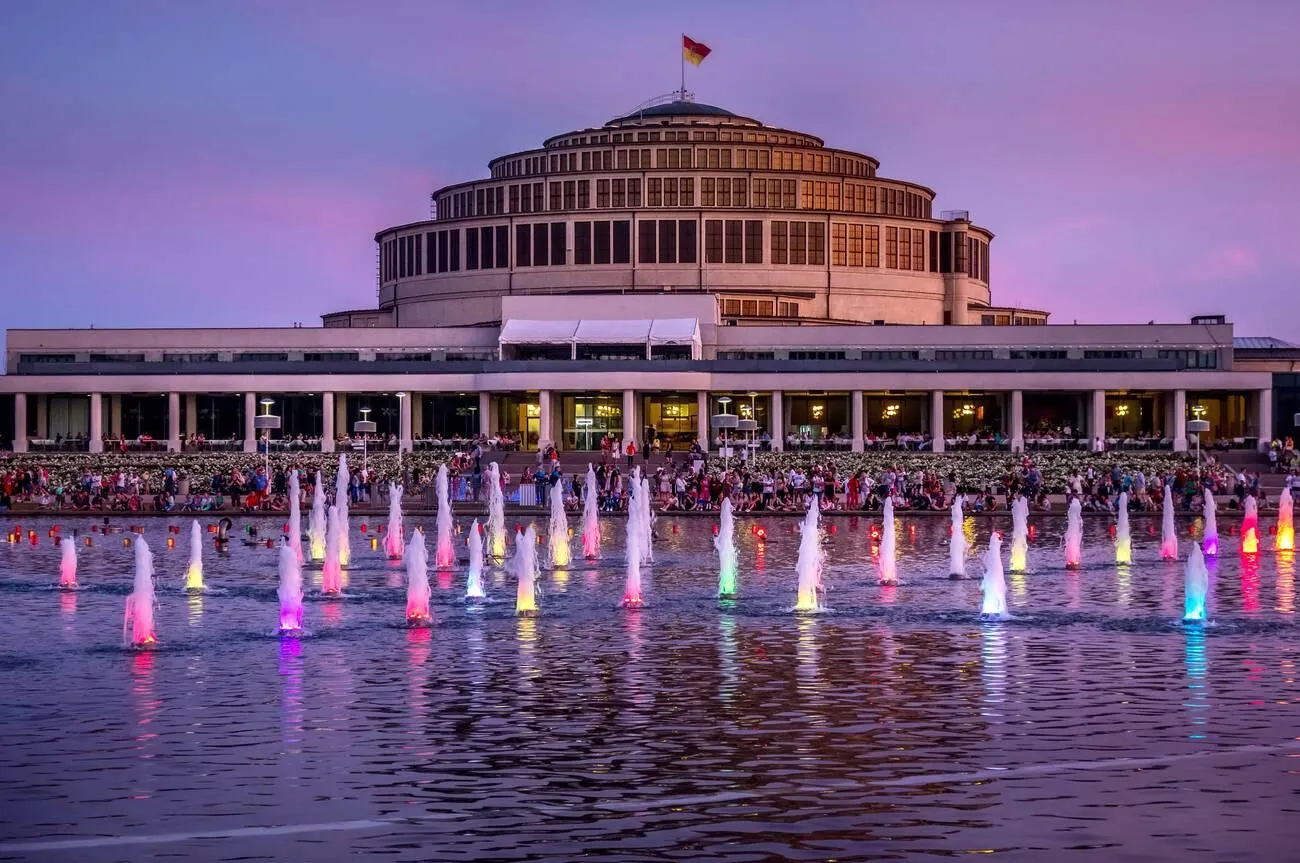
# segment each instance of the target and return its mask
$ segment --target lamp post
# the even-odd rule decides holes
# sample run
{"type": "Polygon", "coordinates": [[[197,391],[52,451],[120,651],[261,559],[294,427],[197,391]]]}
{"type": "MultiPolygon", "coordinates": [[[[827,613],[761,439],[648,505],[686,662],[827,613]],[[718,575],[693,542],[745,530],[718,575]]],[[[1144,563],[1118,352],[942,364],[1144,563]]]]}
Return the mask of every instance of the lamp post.
{"type": "Polygon", "coordinates": [[[1201,419],[1194,419],[1187,422],[1187,430],[1196,434],[1196,447],[1197,463],[1198,483],[1201,467],[1201,454],[1200,437],[1202,433],[1210,431],[1210,424],[1208,421],[1201,419]]]}
{"type": "Polygon", "coordinates": [[[266,478],[268,493],[271,489],[271,478],[269,466],[270,432],[281,427],[281,420],[279,416],[270,413],[270,408],[274,404],[274,400],[268,397],[264,397],[259,401],[264,411],[254,417],[254,428],[263,432],[262,436],[264,449],[264,471],[266,478]]]}
{"type": "Polygon", "coordinates": [[[711,420],[711,426],[716,431],[721,431],[723,435],[722,453],[724,460],[724,471],[728,470],[730,453],[729,440],[729,431],[738,428],[739,417],[727,413],[727,405],[733,400],[728,396],[721,396],[717,400],[722,407],[722,412],[713,416],[711,420]]]}
{"type": "Polygon", "coordinates": [[[363,443],[363,472],[368,475],[368,435],[374,433],[377,427],[375,422],[369,420],[368,415],[372,410],[367,407],[363,407],[359,411],[363,418],[353,423],[353,429],[354,433],[361,434],[363,443]]]}

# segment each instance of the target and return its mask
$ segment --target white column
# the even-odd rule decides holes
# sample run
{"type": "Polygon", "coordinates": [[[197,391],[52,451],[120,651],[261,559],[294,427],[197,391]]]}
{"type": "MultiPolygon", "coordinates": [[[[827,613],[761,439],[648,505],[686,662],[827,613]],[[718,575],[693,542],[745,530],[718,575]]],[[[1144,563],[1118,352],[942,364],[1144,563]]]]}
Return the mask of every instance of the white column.
{"type": "Polygon", "coordinates": [[[773,452],[783,452],[785,436],[784,409],[784,391],[772,391],[769,416],[771,428],[768,430],[771,437],[771,447],[773,452]]]}
{"type": "Polygon", "coordinates": [[[1010,393],[1011,398],[1010,405],[1010,422],[1011,452],[1024,452],[1023,390],[1015,390],[1010,393]]]}
{"type": "Polygon", "coordinates": [[[335,394],[331,392],[323,392],[322,398],[321,452],[330,453],[335,451],[335,440],[336,436],[335,423],[335,394]]]}
{"type": "Polygon", "coordinates": [[[412,451],[412,428],[411,397],[409,391],[405,396],[399,398],[399,451],[408,453],[412,451]]]}
{"type": "MultiPolygon", "coordinates": [[[[641,431],[638,425],[636,411],[636,398],[634,389],[623,390],[622,412],[623,432],[625,439],[630,435],[632,440],[639,440],[641,436],[641,431]]],[[[639,441],[643,444],[647,441],[639,441]]]]}
{"type": "Polygon", "coordinates": [[[185,395],[185,434],[192,438],[197,434],[197,395],[193,393],[189,393],[185,395]]]}
{"type": "Polygon", "coordinates": [[[14,419],[13,452],[18,453],[27,452],[28,447],[27,442],[27,396],[23,393],[14,393],[14,419]]]}
{"type": "Polygon", "coordinates": [[[248,453],[256,452],[256,432],[254,421],[257,400],[255,392],[245,392],[244,397],[244,429],[243,452],[248,453]]]}
{"type": "Polygon", "coordinates": [[[944,419],[944,391],[940,390],[931,391],[931,411],[930,432],[932,439],[932,451],[938,453],[945,452],[944,419]]]}
{"type": "Polygon", "coordinates": [[[180,410],[180,394],[176,392],[168,392],[168,438],[167,442],[168,452],[180,452],[180,427],[181,423],[180,410]]]}
{"type": "Polygon", "coordinates": [[[708,391],[697,391],[697,417],[698,435],[703,450],[708,453],[712,448],[711,434],[711,425],[709,413],[708,391]]]}
{"type": "Polygon", "coordinates": [[[88,451],[92,453],[100,453],[104,450],[102,438],[103,434],[103,401],[101,393],[91,393],[89,408],[89,432],[88,451]]]}
{"type": "Polygon", "coordinates": [[[35,437],[38,439],[48,439],[52,437],[49,432],[48,421],[48,414],[49,396],[45,394],[38,394],[36,397],[36,422],[35,437]]]}
{"type": "MultiPolygon", "coordinates": [[[[542,389],[539,393],[539,448],[543,448],[549,443],[555,443],[552,438],[552,404],[551,391],[542,389]]],[[[558,443],[555,447],[558,451],[558,443]]]]}
{"type": "Polygon", "coordinates": [[[1258,436],[1257,449],[1261,452],[1267,452],[1271,441],[1273,428],[1272,409],[1273,394],[1272,388],[1259,390],[1257,394],[1258,402],[1258,436]]]}
{"type": "Polygon", "coordinates": [[[863,452],[864,420],[863,392],[855,390],[850,393],[851,433],[852,438],[851,445],[851,452],[863,452]]]}
{"type": "Polygon", "coordinates": [[[1186,452],[1188,448],[1186,412],[1186,390],[1179,389],[1174,392],[1173,413],[1173,426],[1171,432],[1173,439],[1173,448],[1175,452],[1186,452]]]}
{"type": "Polygon", "coordinates": [[[1091,398],[1089,416],[1089,425],[1090,451],[1104,451],[1106,445],[1105,406],[1105,390],[1093,390],[1091,398]]]}
{"type": "Polygon", "coordinates": [[[493,425],[491,414],[492,401],[490,392],[480,392],[478,395],[478,434],[489,437],[493,434],[493,425]]]}

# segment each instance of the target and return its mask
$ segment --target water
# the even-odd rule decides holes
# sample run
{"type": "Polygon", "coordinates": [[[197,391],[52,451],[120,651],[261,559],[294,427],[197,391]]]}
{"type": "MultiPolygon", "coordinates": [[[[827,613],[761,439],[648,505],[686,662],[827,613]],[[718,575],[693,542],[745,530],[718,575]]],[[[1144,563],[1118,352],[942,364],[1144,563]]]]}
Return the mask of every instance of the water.
{"type": "Polygon", "coordinates": [[[1278,506],[1278,519],[1274,545],[1277,550],[1294,550],[1293,500],[1290,491],[1285,488],[1279,493],[1278,506]]]}
{"type": "Polygon", "coordinates": [[[389,497],[390,503],[389,514],[384,541],[385,550],[389,559],[396,560],[402,559],[405,552],[402,504],[403,486],[395,483],[389,483],[389,497]]]}
{"type": "Polygon", "coordinates": [[[963,505],[964,495],[957,495],[951,508],[951,536],[949,544],[949,575],[956,578],[965,578],[965,561],[967,545],[963,527],[963,505]]]}
{"type": "MultiPolygon", "coordinates": [[[[338,471],[336,477],[335,507],[337,511],[337,517],[339,528],[339,543],[336,557],[341,567],[347,567],[351,559],[349,512],[349,486],[351,477],[348,467],[346,454],[340,454],[338,471]]],[[[329,526],[327,513],[327,547],[328,541],[329,526]]]]}
{"type": "Polygon", "coordinates": [[[1075,497],[1070,500],[1067,511],[1067,525],[1063,543],[1065,560],[1065,567],[1070,568],[1079,568],[1082,564],[1082,546],[1083,530],[1081,501],[1075,497]]]}
{"type": "Polygon", "coordinates": [[[452,536],[454,519],[449,496],[449,478],[446,464],[441,464],[438,469],[436,480],[437,506],[436,531],[435,566],[441,570],[455,566],[456,556],[452,536]]]}
{"type": "Polygon", "coordinates": [[[638,547],[641,563],[646,564],[652,563],[654,559],[653,551],[655,514],[651,505],[651,493],[649,479],[639,476],[639,469],[634,469],[634,481],[636,493],[631,504],[637,507],[637,522],[641,530],[641,539],[638,547]]]}
{"type": "Polygon", "coordinates": [[[1183,620],[1191,622],[1199,622],[1207,619],[1206,605],[1209,588],[1209,578],[1206,563],[1200,546],[1193,542],[1185,567],[1184,596],[1184,611],[1183,620]]]}
{"type": "Polygon", "coordinates": [[[516,598],[516,614],[522,616],[532,616],[538,614],[538,591],[537,578],[539,574],[537,559],[537,534],[534,526],[530,524],[525,532],[516,532],[515,553],[511,561],[511,569],[517,583],[516,598]]]}
{"type": "Polygon", "coordinates": [[[885,501],[883,508],[883,520],[881,541],[879,549],[878,582],[883,585],[895,585],[898,581],[897,573],[895,524],[893,503],[891,498],[885,501]]]}
{"type": "Polygon", "coordinates": [[[134,541],[134,574],[132,591],[126,598],[123,622],[123,639],[126,644],[139,648],[156,644],[155,619],[155,593],[153,559],[148,543],[141,535],[134,541]]]}
{"type": "Polygon", "coordinates": [[[1203,512],[1204,516],[1204,524],[1202,538],[1202,551],[1206,557],[1217,557],[1219,539],[1217,529],[1216,502],[1211,492],[1207,489],[1203,492],[1204,500],[1203,512]]]}
{"type": "Polygon", "coordinates": [[[1241,530],[1241,554],[1256,554],[1259,549],[1258,516],[1257,502],[1253,496],[1247,495],[1243,503],[1243,518],[1241,530]]]}
{"type": "Polygon", "coordinates": [[[304,612],[301,564],[291,543],[283,542],[280,546],[278,565],[278,585],[276,593],[279,604],[279,633],[284,634],[300,633],[303,629],[303,618],[304,612]]]}
{"type": "Polygon", "coordinates": [[[187,591],[201,591],[205,589],[203,570],[203,532],[198,520],[193,520],[189,533],[189,558],[185,573],[183,589],[187,591]]]}
{"type": "MultiPolygon", "coordinates": [[[[79,548],[79,591],[51,590],[62,551],[45,538],[53,519],[32,520],[41,544],[0,544],[0,674],[9,688],[0,756],[0,859],[151,863],[166,860],[562,860],[975,859],[981,854],[1020,863],[1066,859],[1276,862],[1295,858],[1298,798],[1295,557],[1263,547],[1255,560],[1227,554],[1216,563],[1206,605],[1215,625],[1183,625],[1183,562],[1161,562],[1159,544],[1134,513],[1133,565],[1116,567],[1106,518],[1085,517],[1081,569],[1062,568],[1063,514],[1035,514],[1023,593],[1008,570],[1008,622],[980,623],[980,582],[948,580],[948,518],[896,513],[901,586],[882,590],[867,567],[875,518],[825,518],[825,585],[832,614],[789,614],[800,537],[797,517],[737,518],[735,541],[745,588],[734,601],[719,602],[712,519],[661,513],[654,571],[641,612],[622,613],[624,524],[605,518],[602,563],[576,561],[566,584],[545,572],[545,615],[516,619],[512,603],[464,603],[463,563],[445,585],[432,573],[433,629],[406,629],[403,568],[359,543],[344,602],[319,599],[319,566],[305,570],[307,638],[276,638],[278,550],[239,542],[247,523],[273,536],[284,518],[237,519],[229,551],[205,550],[206,578],[223,589],[195,596],[159,591],[155,650],[123,651],[117,636],[134,555],[119,533],[79,548]]],[[[165,548],[166,527],[187,521],[139,517],[165,582],[176,584],[188,558],[184,542],[165,548]]],[[[976,548],[1012,523],[1005,515],[972,520],[976,548]]],[[[513,593],[513,577],[488,561],[483,582],[513,593]]],[[[91,521],[58,517],[63,535],[88,534],[91,521]]],[[[1178,518],[1184,544],[1194,519],[1178,518]]],[[[408,528],[435,521],[407,516],[408,528]]]]}
{"type": "Polygon", "coordinates": [[[490,553],[493,558],[499,560],[504,559],[506,552],[506,533],[504,517],[504,496],[499,465],[492,461],[487,468],[488,506],[488,517],[487,530],[490,553]]]}
{"type": "Polygon", "coordinates": [[[984,573],[981,583],[982,596],[981,615],[986,619],[1005,619],[1008,615],[1004,571],[1001,559],[1001,536],[995,532],[989,538],[989,545],[984,557],[984,573]]]}
{"type": "Polygon", "coordinates": [[[1178,556],[1178,541],[1175,523],[1175,512],[1171,485],[1165,484],[1162,507],[1161,558],[1167,560],[1175,560],[1178,556]]]}
{"type": "Polygon", "coordinates": [[[288,479],[289,515],[288,526],[288,539],[290,546],[294,549],[296,557],[300,565],[304,560],[301,536],[301,493],[298,470],[294,469],[290,471],[288,479]]]}
{"type": "Polygon", "coordinates": [[[563,487],[559,481],[550,487],[549,498],[548,555],[551,568],[566,568],[571,560],[571,552],[569,530],[564,505],[563,487]]]}
{"type": "Polygon", "coordinates": [[[431,589],[428,576],[428,557],[423,532],[413,529],[409,546],[404,552],[407,582],[406,618],[408,625],[428,625],[431,621],[430,605],[431,589]]]}
{"type": "Polygon", "coordinates": [[[622,603],[623,607],[639,607],[643,604],[641,574],[641,566],[642,560],[641,545],[644,540],[644,534],[641,524],[642,516],[639,505],[630,507],[625,526],[626,537],[625,548],[626,561],[624,579],[624,592],[622,603]]]}
{"type": "Polygon", "coordinates": [[[77,561],[76,538],[72,536],[60,539],[61,557],[59,568],[60,576],[60,587],[67,589],[77,589],[77,561]]]}
{"type": "Polygon", "coordinates": [[[484,569],[484,550],[483,531],[477,519],[471,524],[467,541],[469,550],[469,560],[466,578],[466,589],[465,598],[470,599],[481,599],[485,597],[485,593],[482,581],[484,569]]]}
{"type": "Polygon", "coordinates": [[[1120,492],[1117,501],[1117,521],[1115,545],[1115,558],[1117,563],[1130,563],[1132,559],[1132,540],[1129,519],[1128,496],[1126,492],[1120,492]]]}
{"type": "Polygon", "coordinates": [[[337,595],[343,591],[342,574],[343,562],[341,558],[342,550],[347,538],[345,525],[341,518],[339,506],[330,506],[327,513],[327,536],[325,557],[322,569],[321,591],[327,595],[337,595]]]}
{"type": "Polygon", "coordinates": [[[822,578],[824,561],[821,547],[820,514],[815,497],[810,503],[805,517],[801,525],[798,558],[795,568],[798,577],[796,611],[819,611],[823,609],[822,598],[823,587],[822,578]]]}
{"type": "Polygon", "coordinates": [[[597,483],[594,467],[589,463],[584,485],[584,504],[582,537],[584,557],[589,560],[594,560],[600,558],[600,531],[597,483]]]}
{"type": "Polygon", "coordinates": [[[309,536],[310,556],[313,561],[321,561],[325,558],[327,524],[325,492],[321,472],[317,471],[315,477],[312,508],[309,519],[309,536]]]}
{"type": "Polygon", "coordinates": [[[1028,499],[1018,494],[1014,499],[1012,505],[1012,539],[1009,566],[1011,572],[1024,572],[1028,566],[1028,520],[1029,504],[1028,499]]]}
{"type": "Polygon", "coordinates": [[[719,598],[734,598],[738,590],[737,583],[738,568],[733,507],[729,498],[724,498],[720,510],[720,519],[717,534],[712,540],[719,559],[718,594],[719,598]]]}

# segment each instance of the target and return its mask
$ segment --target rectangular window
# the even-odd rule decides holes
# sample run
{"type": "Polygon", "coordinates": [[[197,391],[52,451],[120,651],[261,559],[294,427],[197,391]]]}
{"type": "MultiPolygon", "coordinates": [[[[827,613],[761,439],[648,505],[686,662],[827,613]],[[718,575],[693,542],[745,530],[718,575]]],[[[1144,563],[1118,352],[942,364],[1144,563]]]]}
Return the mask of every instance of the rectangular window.
{"type": "Polygon", "coordinates": [[[747,187],[747,182],[745,178],[734,178],[732,188],[732,196],[733,206],[738,207],[746,207],[748,202],[747,187]]]}
{"type": "Polygon", "coordinates": [[[551,235],[550,242],[550,265],[555,266],[563,266],[568,264],[567,243],[567,223],[559,222],[550,224],[551,235]]]}
{"type": "Polygon", "coordinates": [[[577,183],[578,196],[577,203],[578,208],[583,209],[590,208],[590,181],[586,180],[579,180],[577,183]]]}
{"type": "Polygon", "coordinates": [[[657,262],[656,249],[656,222],[652,220],[643,220],[638,223],[638,262],[642,264],[652,264],[657,262]]]}
{"type": "Polygon", "coordinates": [[[924,238],[925,232],[920,229],[912,229],[912,270],[918,272],[923,271],[925,267],[924,256],[924,238]]]}
{"type": "Polygon", "coordinates": [[[886,228],[886,242],[885,267],[892,269],[897,269],[898,261],[898,228],[890,226],[886,228]]]}
{"type": "Polygon", "coordinates": [[[811,265],[826,266],[826,225],[822,222],[809,222],[808,227],[808,263],[811,265]]]}
{"type": "Polygon", "coordinates": [[[929,231],[929,270],[932,274],[938,272],[938,232],[934,231],[929,231]]]}
{"type": "Polygon", "coordinates": [[[678,262],[684,264],[693,264],[698,262],[697,251],[697,221],[684,219],[678,221],[678,262]]]}
{"type": "Polygon", "coordinates": [[[648,197],[647,206],[654,207],[658,207],[662,206],[662,179],[657,177],[648,179],[648,197]]]}
{"type": "Polygon", "coordinates": [[[531,226],[532,236],[532,249],[533,265],[538,266],[549,266],[548,243],[549,232],[547,223],[538,223],[531,226]]]}
{"type": "Polygon", "coordinates": [[[628,151],[625,149],[619,149],[616,154],[617,156],[616,163],[619,170],[628,170],[628,151]]]}
{"type": "Polygon", "coordinates": [[[864,267],[863,225],[848,225],[848,244],[847,265],[851,267],[864,267]]]}
{"type": "Polygon", "coordinates": [[[832,224],[831,239],[831,266],[847,266],[847,224],[836,222],[832,224]]]}
{"type": "Polygon", "coordinates": [[[840,201],[840,186],[839,182],[830,182],[828,185],[828,209],[835,211],[841,210],[840,201]]]}
{"type": "Polygon", "coordinates": [[[586,171],[592,170],[591,151],[584,151],[581,155],[581,170],[586,171]]]}
{"type": "Polygon", "coordinates": [[[677,263],[676,246],[676,220],[659,220],[658,225],[659,263],[677,263]]]}
{"type": "Polygon", "coordinates": [[[679,206],[684,207],[691,207],[695,206],[694,193],[694,179],[689,177],[685,177],[679,179],[679,187],[680,191],[679,200],[679,206]]]}
{"type": "Polygon", "coordinates": [[[955,261],[954,272],[960,274],[968,274],[967,249],[967,236],[966,232],[954,232],[954,241],[955,261]]]}
{"type": "Polygon", "coordinates": [[[880,230],[878,225],[866,225],[864,229],[865,255],[865,267],[880,267],[880,230]]]}
{"type": "Polygon", "coordinates": [[[731,178],[717,178],[717,206],[722,207],[731,207],[731,178]]]}
{"type": "Polygon", "coordinates": [[[801,221],[790,222],[790,264],[795,265],[807,264],[807,233],[808,223],[801,221]]]}
{"type": "Polygon", "coordinates": [[[563,181],[563,191],[564,209],[569,210],[576,209],[577,198],[576,197],[576,181],[563,181]]]}
{"type": "Polygon", "coordinates": [[[616,208],[621,208],[625,206],[626,196],[626,183],[624,179],[616,179],[612,181],[612,206],[616,208]]]}
{"type": "Polygon", "coordinates": [[[407,274],[406,271],[406,238],[398,238],[397,242],[398,248],[398,278],[405,278],[407,274]]]}
{"type": "Polygon", "coordinates": [[[639,178],[629,178],[627,181],[628,206],[632,208],[638,208],[642,206],[641,181],[639,178]]]}
{"type": "Polygon", "coordinates": [[[434,273],[437,259],[436,248],[436,232],[429,232],[425,234],[426,257],[427,263],[427,272],[434,273]]]}
{"type": "Polygon", "coordinates": [[[800,209],[813,209],[814,205],[814,183],[811,181],[801,181],[800,209]]]}
{"type": "Polygon", "coordinates": [[[499,268],[509,268],[509,225],[500,225],[495,228],[496,266],[499,268]]]}
{"type": "Polygon", "coordinates": [[[631,250],[630,221],[624,220],[614,221],[612,230],[613,248],[612,263],[617,264],[629,264],[631,260],[631,250]]]}
{"type": "Polygon", "coordinates": [[[449,270],[453,272],[459,272],[461,268],[460,255],[460,229],[454,229],[449,231],[448,243],[449,245],[450,259],[449,270]]]}
{"type": "Polygon", "coordinates": [[[739,220],[726,220],[724,234],[724,258],[726,264],[740,264],[743,259],[743,222],[739,220]]]}
{"type": "Polygon", "coordinates": [[[656,163],[655,163],[658,168],[663,169],[668,167],[668,152],[667,148],[657,148],[655,153],[656,163]]]}
{"type": "Polygon", "coordinates": [[[989,281],[989,246],[984,243],[981,258],[981,280],[987,284],[989,281]]]}
{"type": "Polygon", "coordinates": [[[771,226],[771,256],[773,264],[789,264],[788,243],[788,221],[772,221],[771,226]]]}
{"type": "Polygon", "coordinates": [[[495,204],[494,212],[497,214],[503,214],[505,211],[505,190],[504,186],[498,186],[494,188],[495,204]]]}
{"type": "Polygon", "coordinates": [[[531,266],[531,225],[516,225],[516,238],[515,259],[517,268],[531,266]]]}
{"type": "Polygon", "coordinates": [[[560,211],[562,208],[562,183],[557,181],[549,183],[549,209],[552,211],[560,211]]]}
{"type": "Polygon", "coordinates": [[[705,221],[705,262],[711,264],[719,264],[723,262],[722,221],[713,219],[705,221]]]}
{"type": "Polygon", "coordinates": [[[532,212],[544,212],[544,203],[545,183],[539,182],[532,185],[532,212]]]}
{"type": "Polygon", "coordinates": [[[898,265],[901,270],[911,270],[911,231],[906,228],[901,228],[899,232],[898,265]]]}
{"type": "Polygon", "coordinates": [[[438,272],[443,273],[448,271],[449,264],[448,241],[448,231],[438,231],[438,272]]]}
{"type": "Polygon", "coordinates": [[[466,253],[467,257],[466,270],[477,270],[479,267],[479,233],[477,229],[469,228],[466,234],[466,253]]]}
{"type": "Polygon", "coordinates": [[[763,260],[762,237],[762,220],[745,220],[745,264],[761,264],[763,260]]]}
{"type": "Polygon", "coordinates": [[[611,181],[608,179],[598,179],[596,185],[597,192],[596,195],[596,206],[603,209],[610,207],[610,195],[611,181]]]}
{"type": "Polygon", "coordinates": [[[490,269],[494,267],[494,257],[493,230],[491,226],[479,228],[480,235],[481,269],[490,269]]]}
{"type": "Polygon", "coordinates": [[[588,265],[592,263],[592,245],[591,222],[582,221],[574,223],[574,265],[588,265]]]}
{"type": "Polygon", "coordinates": [[[940,236],[939,249],[940,272],[946,274],[952,272],[952,232],[941,232],[940,236]]]}
{"type": "Polygon", "coordinates": [[[797,181],[792,179],[782,181],[782,190],[781,207],[787,209],[795,209],[796,205],[797,181]]]}
{"type": "Polygon", "coordinates": [[[677,178],[666,178],[663,180],[664,192],[664,205],[668,207],[678,207],[678,183],[677,178]]]}
{"type": "Polygon", "coordinates": [[[593,222],[593,263],[598,264],[609,264],[611,260],[611,249],[610,222],[605,220],[593,222]]]}
{"type": "Polygon", "coordinates": [[[486,215],[485,189],[481,188],[476,190],[475,195],[475,210],[473,214],[482,215],[486,215]]]}

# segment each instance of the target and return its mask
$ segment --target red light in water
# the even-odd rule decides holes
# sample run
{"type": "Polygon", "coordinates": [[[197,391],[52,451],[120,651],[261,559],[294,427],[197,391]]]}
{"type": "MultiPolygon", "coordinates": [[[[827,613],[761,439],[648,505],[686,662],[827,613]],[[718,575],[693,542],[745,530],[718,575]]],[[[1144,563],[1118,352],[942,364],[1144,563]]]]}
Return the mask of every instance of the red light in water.
{"type": "Polygon", "coordinates": [[[91,537],[87,536],[85,539],[85,546],[90,548],[93,544],[93,541],[91,537]]]}
{"type": "Polygon", "coordinates": [[[829,533],[833,535],[837,532],[837,527],[835,524],[831,524],[829,528],[829,533]]]}
{"type": "Polygon", "coordinates": [[[364,522],[360,526],[360,532],[362,533],[366,533],[367,531],[367,526],[364,522]]]}
{"type": "Polygon", "coordinates": [[[679,528],[678,524],[674,523],[673,522],[672,529],[672,533],[676,535],[677,534],[679,534],[679,528]]]}
{"type": "Polygon", "coordinates": [[[712,527],[712,531],[714,536],[717,536],[719,533],[719,526],[715,523],[712,527]]]}
{"type": "MultiPolygon", "coordinates": [[[[378,531],[382,536],[386,531],[386,525],[379,525],[378,531]]],[[[287,531],[287,525],[286,527],[286,533],[287,531]]]]}
{"type": "Polygon", "coordinates": [[[1109,533],[1113,538],[1117,532],[1117,525],[1113,524],[1109,526],[1109,533]]]}
{"type": "Polygon", "coordinates": [[[287,533],[289,532],[289,524],[287,521],[284,525],[282,532],[287,533]]]}
{"type": "Polygon", "coordinates": [[[171,537],[168,537],[167,542],[167,546],[169,549],[174,548],[175,544],[175,539],[171,537]]]}

